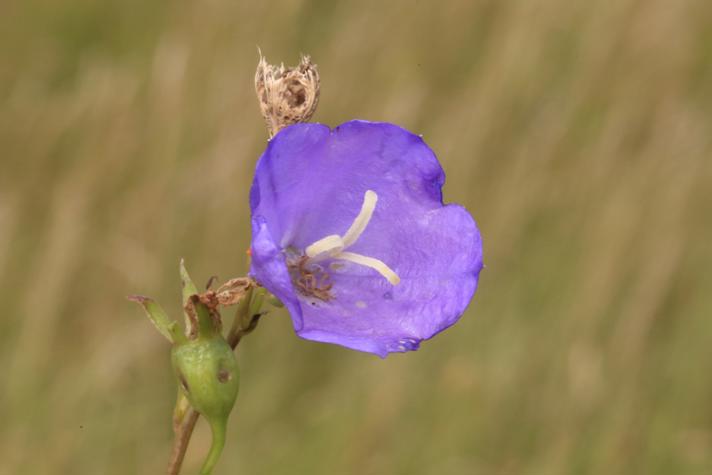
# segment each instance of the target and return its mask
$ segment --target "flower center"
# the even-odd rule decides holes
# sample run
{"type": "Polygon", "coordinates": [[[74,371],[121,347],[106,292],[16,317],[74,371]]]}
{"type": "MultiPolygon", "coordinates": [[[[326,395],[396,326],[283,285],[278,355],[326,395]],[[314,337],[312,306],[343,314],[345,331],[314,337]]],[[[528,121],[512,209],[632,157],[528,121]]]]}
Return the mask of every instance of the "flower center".
{"type": "Polygon", "coordinates": [[[343,236],[337,235],[329,235],[306,247],[305,252],[308,263],[315,263],[327,259],[347,261],[376,270],[380,274],[393,285],[399,284],[400,280],[399,276],[381,260],[360,254],[345,251],[357,241],[366,228],[372,217],[378,200],[377,194],[371,190],[365,192],[363,204],[360,211],[349,228],[343,236]]]}

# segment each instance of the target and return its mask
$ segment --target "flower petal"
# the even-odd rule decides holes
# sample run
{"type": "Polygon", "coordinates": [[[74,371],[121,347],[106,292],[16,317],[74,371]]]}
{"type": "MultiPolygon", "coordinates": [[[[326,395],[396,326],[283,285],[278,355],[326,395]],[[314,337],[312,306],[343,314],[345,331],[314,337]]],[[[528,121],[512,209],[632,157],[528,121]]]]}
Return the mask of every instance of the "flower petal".
{"type": "Polygon", "coordinates": [[[384,356],[389,352],[417,349],[419,342],[456,323],[475,291],[482,264],[481,239],[474,221],[465,209],[457,205],[443,205],[441,190],[445,176],[434,154],[421,138],[395,125],[352,120],[330,131],[325,125],[299,124],[286,128],[273,138],[258,164],[251,194],[254,231],[252,272],[255,278],[283,301],[292,315],[297,333],[304,338],[334,343],[384,356]],[[359,214],[367,190],[372,190],[379,198],[369,222],[347,251],[382,261],[401,278],[400,284],[393,286],[375,269],[352,262],[330,259],[318,262],[331,276],[333,298],[327,301],[307,297],[295,291],[285,264],[283,251],[290,248],[302,253],[307,246],[329,235],[344,235],[359,214]]]}
{"type": "MultiPolygon", "coordinates": [[[[401,278],[400,284],[393,286],[377,272],[362,266],[338,262],[332,266],[341,269],[332,273],[334,299],[327,302],[307,298],[307,305],[302,304],[304,327],[296,332],[304,338],[340,344],[357,350],[373,352],[383,357],[388,353],[416,349],[420,341],[430,338],[455,323],[463,313],[476,290],[481,263],[481,239],[473,220],[464,208],[454,205],[449,205],[433,212],[428,227],[409,227],[410,242],[403,246],[395,267],[401,278]],[[454,239],[451,233],[456,232],[458,238],[454,239]]],[[[396,261],[385,258],[391,265],[396,261]]]]}
{"type": "Polygon", "coordinates": [[[301,309],[294,290],[282,250],[276,246],[268,228],[266,220],[260,214],[252,217],[251,272],[258,282],[279,298],[288,310],[292,318],[295,331],[300,331],[303,325],[301,309]]]}

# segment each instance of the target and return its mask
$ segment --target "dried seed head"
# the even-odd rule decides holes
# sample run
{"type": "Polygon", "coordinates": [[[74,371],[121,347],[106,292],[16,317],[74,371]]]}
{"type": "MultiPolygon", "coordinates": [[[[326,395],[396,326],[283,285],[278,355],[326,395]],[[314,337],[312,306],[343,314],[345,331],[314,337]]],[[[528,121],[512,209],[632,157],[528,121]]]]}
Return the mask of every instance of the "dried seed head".
{"type": "Polygon", "coordinates": [[[262,114],[266,122],[270,137],[274,136],[280,130],[285,127],[296,123],[308,121],[314,113],[318,104],[320,83],[316,65],[312,63],[309,56],[302,56],[300,64],[295,67],[289,67],[270,65],[261,54],[255,77],[255,87],[262,114]]]}

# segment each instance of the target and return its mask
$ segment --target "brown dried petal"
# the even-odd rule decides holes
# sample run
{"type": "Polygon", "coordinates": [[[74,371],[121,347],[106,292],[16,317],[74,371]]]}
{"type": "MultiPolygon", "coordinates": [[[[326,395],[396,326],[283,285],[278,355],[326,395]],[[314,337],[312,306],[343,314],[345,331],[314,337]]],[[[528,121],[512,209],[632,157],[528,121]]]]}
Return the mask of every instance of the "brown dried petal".
{"type": "Polygon", "coordinates": [[[320,81],[316,65],[312,63],[309,56],[302,56],[300,64],[295,67],[290,67],[271,65],[267,63],[266,58],[260,55],[260,59],[255,76],[255,87],[262,114],[266,122],[270,138],[286,126],[307,121],[312,117],[318,105],[320,81]]]}

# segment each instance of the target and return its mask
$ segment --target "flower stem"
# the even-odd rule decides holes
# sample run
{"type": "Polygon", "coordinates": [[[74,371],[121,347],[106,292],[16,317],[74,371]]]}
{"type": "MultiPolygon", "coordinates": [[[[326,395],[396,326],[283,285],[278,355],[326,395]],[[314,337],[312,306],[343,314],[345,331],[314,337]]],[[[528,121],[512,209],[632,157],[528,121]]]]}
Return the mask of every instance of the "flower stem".
{"type": "Polygon", "coordinates": [[[172,452],[167,471],[168,475],[178,475],[180,471],[194,428],[199,417],[199,413],[190,407],[185,414],[182,423],[176,429],[172,452]]]}
{"type": "Polygon", "coordinates": [[[227,342],[232,348],[236,347],[244,336],[252,332],[256,327],[262,314],[261,309],[265,299],[265,288],[258,288],[256,289],[250,289],[243,299],[238,305],[234,322],[232,327],[228,333],[227,342]]]}
{"type": "Polygon", "coordinates": [[[199,474],[201,475],[211,475],[215,465],[219,459],[225,444],[226,426],[226,419],[211,422],[212,442],[211,447],[199,474]]]}

